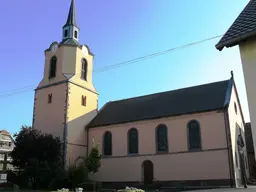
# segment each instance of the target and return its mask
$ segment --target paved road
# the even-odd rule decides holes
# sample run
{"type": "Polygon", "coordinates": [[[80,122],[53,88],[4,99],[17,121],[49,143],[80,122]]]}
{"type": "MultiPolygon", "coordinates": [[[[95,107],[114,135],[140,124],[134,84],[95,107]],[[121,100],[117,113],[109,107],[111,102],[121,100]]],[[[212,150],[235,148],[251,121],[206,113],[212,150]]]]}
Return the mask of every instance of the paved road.
{"type": "Polygon", "coordinates": [[[234,192],[232,191],[237,192],[256,192],[256,186],[248,186],[248,188],[231,188],[215,189],[199,190],[194,190],[189,192],[234,192]]]}

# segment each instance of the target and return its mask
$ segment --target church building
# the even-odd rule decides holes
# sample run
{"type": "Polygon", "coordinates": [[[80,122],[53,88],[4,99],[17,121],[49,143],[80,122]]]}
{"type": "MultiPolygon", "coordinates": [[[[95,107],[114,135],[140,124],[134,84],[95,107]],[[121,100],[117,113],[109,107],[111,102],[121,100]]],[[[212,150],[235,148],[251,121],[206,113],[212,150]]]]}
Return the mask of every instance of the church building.
{"type": "Polygon", "coordinates": [[[102,157],[100,170],[94,175],[94,179],[100,182],[106,187],[118,187],[148,185],[157,184],[163,186],[220,186],[237,187],[241,185],[244,177],[249,175],[244,129],[245,124],[233,73],[229,79],[206,84],[126,99],[108,102],[102,108],[98,110],[98,93],[95,88],[92,80],[93,60],[94,56],[87,45],[79,44],[80,29],[76,21],[74,0],[72,0],[67,20],[63,27],[62,42],[52,42],[45,52],[45,60],[43,78],[35,90],[33,121],[33,128],[58,136],[63,142],[64,149],[63,154],[64,165],[68,166],[68,161],[73,161],[80,156],[86,156],[92,147],[93,143],[97,142],[102,157]]]}

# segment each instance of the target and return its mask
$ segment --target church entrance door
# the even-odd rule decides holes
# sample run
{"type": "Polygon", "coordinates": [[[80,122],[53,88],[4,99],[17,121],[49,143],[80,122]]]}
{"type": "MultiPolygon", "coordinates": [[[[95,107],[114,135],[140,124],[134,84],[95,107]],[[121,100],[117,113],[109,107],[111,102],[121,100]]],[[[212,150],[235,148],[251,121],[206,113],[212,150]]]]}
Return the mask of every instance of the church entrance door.
{"type": "Polygon", "coordinates": [[[144,182],[145,185],[152,184],[153,182],[154,177],[153,170],[153,163],[149,160],[147,160],[143,162],[142,165],[143,174],[144,182]]]}

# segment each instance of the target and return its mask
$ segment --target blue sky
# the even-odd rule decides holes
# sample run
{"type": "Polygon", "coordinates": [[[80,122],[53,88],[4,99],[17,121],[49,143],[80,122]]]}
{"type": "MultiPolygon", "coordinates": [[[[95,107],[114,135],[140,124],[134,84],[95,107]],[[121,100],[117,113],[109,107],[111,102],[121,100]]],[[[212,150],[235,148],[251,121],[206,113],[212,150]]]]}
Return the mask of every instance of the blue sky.
{"type": "MultiPolygon", "coordinates": [[[[200,0],[193,1],[187,0],[122,0],[101,1],[97,0],[76,0],[77,16],[77,22],[81,29],[80,36],[80,43],[87,44],[95,55],[94,64],[94,70],[98,71],[110,65],[189,43],[225,33],[232,23],[248,2],[248,0],[232,1],[234,0],[216,0],[212,1],[200,0]]],[[[32,118],[34,90],[42,78],[44,65],[44,51],[52,42],[61,40],[62,27],[66,20],[70,3],[70,0],[45,0],[41,1],[29,0],[14,0],[1,2],[0,22],[2,27],[0,31],[1,39],[0,53],[1,63],[0,67],[1,71],[0,80],[1,84],[0,95],[0,129],[5,129],[13,133],[17,132],[23,124],[31,126],[32,118]]],[[[121,99],[205,83],[222,80],[230,78],[230,71],[233,69],[246,122],[249,120],[248,106],[240,57],[238,47],[225,49],[221,52],[217,51],[214,46],[218,42],[219,38],[201,44],[174,51],[167,54],[142,61],[104,72],[95,72],[93,76],[93,82],[99,94],[99,107],[103,106],[107,101],[121,99]]]]}

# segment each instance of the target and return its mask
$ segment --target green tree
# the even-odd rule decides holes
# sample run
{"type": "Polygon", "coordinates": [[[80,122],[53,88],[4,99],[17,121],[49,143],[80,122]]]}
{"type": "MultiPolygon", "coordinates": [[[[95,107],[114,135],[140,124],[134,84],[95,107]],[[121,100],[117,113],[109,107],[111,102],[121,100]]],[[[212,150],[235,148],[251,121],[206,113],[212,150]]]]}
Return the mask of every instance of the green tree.
{"type": "Polygon", "coordinates": [[[15,142],[14,140],[15,145],[14,149],[10,154],[12,160],[12,164],[17,168],[25,175],[28,177],[34,189],[37,188],[47,188],[49,183],[52,178],[54,170],[61,165],[61,151],[62,145],[60,139],[53,136],[49,134],[44,134],[39,131],[28,126],[22,126],[20,132],[14,135],[15,142]]]}
{"type": "Polygon", "coordinates": [[[68,181],[70,184],[72,189],[76,188],[79,184],[83,183],[87,180],[88,176],[87,168],[85,166],[84,162],[79,162],[79,164],[76,160],[74,163],[69,163],[69,165],[67,171],[68,177],[68,181]]]}
{"type": "Polygon", "coordinates": [[[100,156],[98,148],[97,146],[93,146],[87,158],[86,157],[86,162],[85,164],[87,168],[88,172],[90,172],[94,173],[98,172],[100,167],[101,167],[101,154],[100,156]]]}

